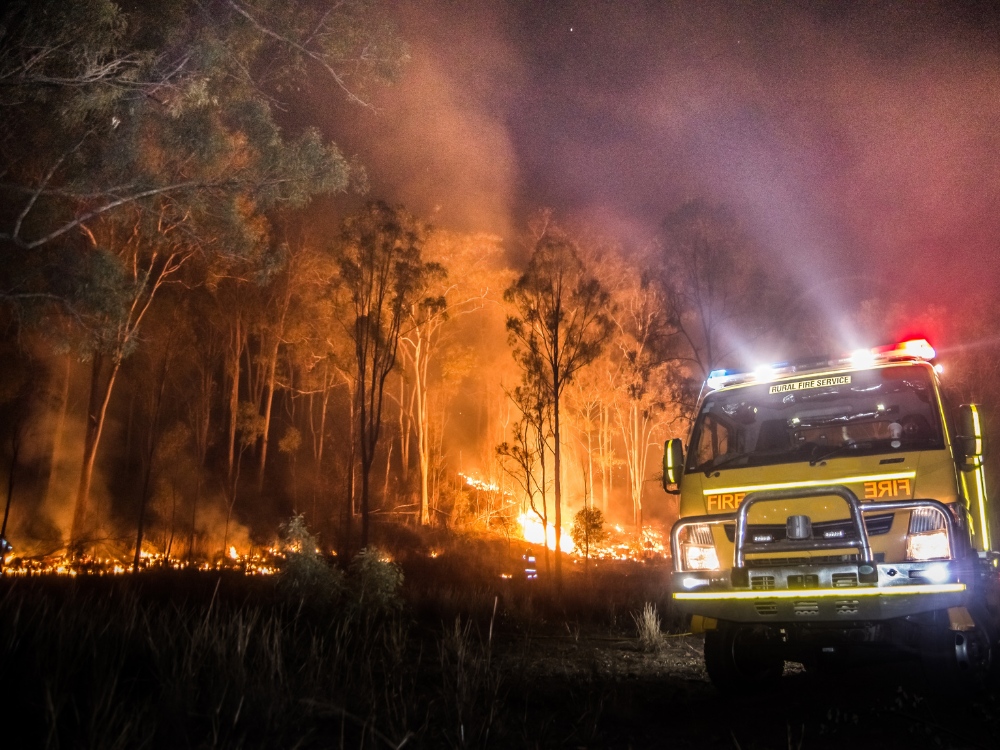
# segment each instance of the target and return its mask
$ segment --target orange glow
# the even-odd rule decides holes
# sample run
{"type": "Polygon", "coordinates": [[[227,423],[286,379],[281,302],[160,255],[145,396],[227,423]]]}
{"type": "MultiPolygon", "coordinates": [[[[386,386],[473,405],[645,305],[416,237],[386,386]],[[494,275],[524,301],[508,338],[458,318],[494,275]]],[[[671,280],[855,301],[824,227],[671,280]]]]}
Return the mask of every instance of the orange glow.
{"type": "MultiPolygon", "coordinates": [[[[551,524],[543,525],[542,521],[535,514],[526,512],[519,515],[517,520],[521,527],[524,540],[530,543],[540,545],[544,544],[551,550],[556,551],[556,538],[555,527],[551,524]]],[[[573,552],[574,546],[570,534],[563,528],[560,540],[560,551],[568,553],[573,552]]]]}
{"type": "Polygon", "coordinates": [[[458,471],[458,475],[464,479],[466,485],[481,491],[494,492],[500,491],[499,485],[495,483],[473,477],[458,471]]]}

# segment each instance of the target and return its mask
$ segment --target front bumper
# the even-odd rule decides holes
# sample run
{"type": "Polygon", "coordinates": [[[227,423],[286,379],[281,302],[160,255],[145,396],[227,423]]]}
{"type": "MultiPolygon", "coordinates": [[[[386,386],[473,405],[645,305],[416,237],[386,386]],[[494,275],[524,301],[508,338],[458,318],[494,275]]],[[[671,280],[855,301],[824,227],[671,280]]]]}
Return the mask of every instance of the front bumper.
{"type": "Polygon", "coordinates": [[[732,586],[730,571],[703,573],[676,572],[672,574],[672,589],[675,606],[680,612],[746,623],[883,621],[938,610],[969,605],[970,585],[976,573],[953,561],[945,562],[877,565],[877,581],[869,584],[858,581],[858,565],[832,566],[804,566],[752,569],[749,576],[751,588],[732,586]],[[803,588],[788,586],[800,586],[803,579],[815,583],[803,588]]]}

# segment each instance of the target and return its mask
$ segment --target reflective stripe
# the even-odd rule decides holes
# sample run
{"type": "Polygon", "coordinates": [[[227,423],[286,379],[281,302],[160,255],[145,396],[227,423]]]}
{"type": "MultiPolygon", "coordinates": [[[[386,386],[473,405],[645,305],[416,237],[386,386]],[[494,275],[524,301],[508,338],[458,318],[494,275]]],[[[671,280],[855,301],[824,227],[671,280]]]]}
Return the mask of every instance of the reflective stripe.
{"type": "Polygon", "coordinates": [[[966,590],[965,583],[952,583],[948,584],[938,584],[895,586],[886,588],[870,587],[847,587],[812,590],[808,589],[716,592],[678,592],[673,594],[673,598],[679,600],[703,600],[768,599],[799,599],[840,597],[909,595],[926,594],[960,593],[966,590]]]}
{"type": "Polygon", "coordinates": [[[906,479],[913,479],[917,476],[915,471],[905,472],[814,480],[733,487],[706,489],[702,490],[704,496],[728,493],[751,492],[756,491],[804,488],[831,485],[852,484],[873,481],[880,481],[906,479]]]}
{"type": "Polygon", "coordinates": [[[983,452],[982,431],[979,413],[976,404],[970,405],[973,421],[974,436],[976,440],[975,451],[976,456],[981,456],[983,452]]]}
{"type": "Polygon", "coordinates": [[[980,527],[983,549],[987,551],[991,549],[988,528],[988,521],[986,513],[986,508],[987,500],[984,476],[984,467],[982,463],[975,470],[977,489],[980,520],[980,527]]]}

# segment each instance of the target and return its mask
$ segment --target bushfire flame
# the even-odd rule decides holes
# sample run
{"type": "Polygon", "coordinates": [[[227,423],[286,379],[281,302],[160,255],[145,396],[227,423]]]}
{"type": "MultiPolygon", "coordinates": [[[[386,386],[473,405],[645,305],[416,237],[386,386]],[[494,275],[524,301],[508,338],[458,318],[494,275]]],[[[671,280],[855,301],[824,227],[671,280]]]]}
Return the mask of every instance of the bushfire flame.
{"type": "MultiPolygon", "coordinates": [[[[519,515],[517,520],[521,527],[523,538],[531,544],[545,545],[551,550],[556,551],[556,530],[553,524],[544,524],[535,514],[526,512],[519,515]]],[[[570,553],[575,549],[569,533],[563,528],[560,540],[560,551],[570,553]]]]}
{"type": "MultiPolygon", "coordinates": [[[[651,561],[670,557],[663,531],[645,526],[640,533],[633,528],[626,528],[616,523],[605,527],[609,533],[603,542],[590,544],[589,549],[577,548],[568,529],[563,527],[559,545],[562,552],[581,558],[585,556],[595,560],[622,560],[651,561]]],[[[551,551],[556,551],[556,530],[552,523],[545,524],[535,512],[526,510],[515,516],[513,511],[519,504],[512,493],[504,490],[494,482],[460,472],[459,476],[467,487],[476,492],[495,493],[501,492],[507,501],[506,508],[525,542],[539,546],[544,545],[551,551]]]]}
{"type": "MultiPolygon", "coordinates": [[[[190,568],[204,571],[219,570],[239,571],[247,575],[271,575],[277,572],[283,555],[276,548],[270,548],[265,551],[241,555],[231,546],[229,552],[212,563],[207,561],[191,562],[144,550],[140,554],[140,571],[159,569],[181,570],[190,568]]],[[[113,558],[99,558],[85,557],[76,559],[65,556],[44,558],[32,558],[10,557],[3,570],[3,576],[28,577],[50,575],[68,576],[87,575],[105,576],[110,575],[124,575],[132,572],[132,565],[113,558]]]]}

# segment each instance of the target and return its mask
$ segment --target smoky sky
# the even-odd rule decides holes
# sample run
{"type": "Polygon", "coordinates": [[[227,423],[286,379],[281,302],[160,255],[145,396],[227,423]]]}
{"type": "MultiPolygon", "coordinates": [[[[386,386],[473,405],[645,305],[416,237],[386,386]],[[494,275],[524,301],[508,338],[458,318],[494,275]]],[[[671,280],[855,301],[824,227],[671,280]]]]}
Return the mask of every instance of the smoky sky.
{"type": "Polygon", "coordinates": [[[367,165],[373,194],[402,202],[444,226],[517,237],[532,211],[549,206],[564,220],[598,228],[627,249],[649,245],[665,215],[686,199],[699,197],[729,205],[752,235],[764,263],[777,265],[829,315],[876,292],[888,302],[957,308],[991,302],[998,276],[1000,165],[1000,27],[990,3],[898,2],[512,2],[417,0],[388,6],[411,50],[411,59],[398,84],[375,94],[373,112],[326,104],[334,140],[367,165]]]}

